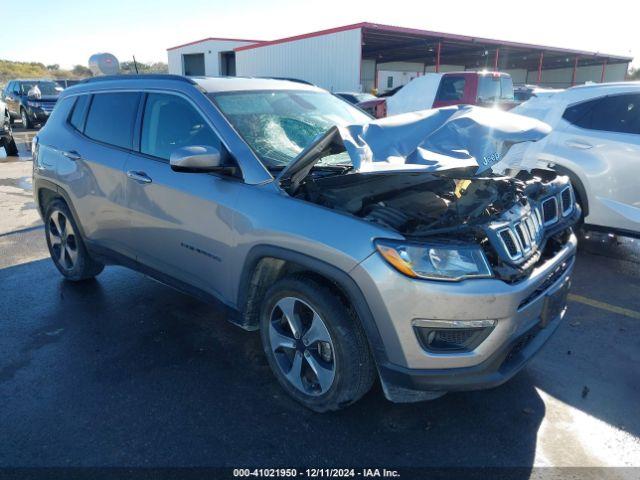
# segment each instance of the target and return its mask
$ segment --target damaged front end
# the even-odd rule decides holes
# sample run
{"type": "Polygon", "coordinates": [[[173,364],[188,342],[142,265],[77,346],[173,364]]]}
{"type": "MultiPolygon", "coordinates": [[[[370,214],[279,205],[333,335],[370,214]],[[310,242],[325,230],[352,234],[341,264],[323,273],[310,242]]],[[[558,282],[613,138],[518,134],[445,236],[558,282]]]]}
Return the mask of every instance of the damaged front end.
{"type": "MultiPolygon", "coordinates": [[[[505,132],[492,125],[488,142],[476,142],[475,155],[459,147],[472,135],[477,134],[478,121],[469,123],[466,116],[467,122],[461,130],[444,122],[448,132],[442,132],[442,124],[421,137],[420,144],[408,142],[400,145],[382,141],[379,134],[387,132],[385,128],[370,132],[370,138],[360,130],[354,135],[336,128],[332,129],[306,149],[280,176],[281,185],[292,196],[352,215],[402,234],[407,242],[378,241],[375,245],[383,257],[398,270],[411,277],[453,281],[475,277],[495,277],[512,284],[525,277],[539,264],[554,256],[568,241],[572,226],[581,215],[569,180],[548,170],[511,168],[514,163],[503,165],[510,175],[494,173],[495,168],[514,144],[525,141],[531,143],[547,134],[538,127],[538,138],[529,132],[522,138],[522,129],[495,139],[497,135],[505,132]],[[355,164],[350,168],[314,168],[322,158],[336,155],[348,151],[355,164]],[[453,154],[451,158],[424,146],[434,143],[434,137],[439,138],[438,146],[448,142],[453,154]],[[381,152],[389,158],[389,152],[396,153],[395,158],[407,158],[413,155],[415,163],[375,161],[381,152]],[[475,159],[480,155],[494,159],[491,166],[475,159]],[[362,162],[363,144],[366,154],[374,161],[362,162]],[[352,146],[357,143],[358,148],[354,154],[352,146]]],[[[399,138],[396,128],[393,138],[399,138]]]]}
{"type": "MultiPolygon", "coordinates": [[[[520,174],[516,179],[502,176],[470,178],[459,172],[450,171],[442,174],[414,172],[356,173],[342,175],[325,175],[308,177],[296,192],[296,197],[356,216],[403,234],[410,244],[449,245],[479,245],[491,267],[492,274],[508,282],[515,282],[527,275],[539,262],[551,257],[567,242],[571,227],[580,216],[568,178],[557,176],[552,172],[542,171],[520,174]]],[[[442,280],[458,280],[463,277],[443,277],[442,280]]],[[[486,271],[479,271],[475,276],[489,276],[486,271]]],[[[432,274],[425,278],[438,278],[432,274]]]]}

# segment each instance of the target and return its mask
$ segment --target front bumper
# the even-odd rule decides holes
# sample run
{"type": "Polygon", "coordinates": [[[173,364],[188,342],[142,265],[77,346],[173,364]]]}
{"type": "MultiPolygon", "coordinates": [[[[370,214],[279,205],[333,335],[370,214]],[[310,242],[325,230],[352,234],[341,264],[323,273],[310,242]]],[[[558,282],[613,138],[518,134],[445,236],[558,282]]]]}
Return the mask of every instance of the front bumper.
{"type": "Polygon", "coordinates": [[[447,391],[490,388],[505,382],[518,372],[544,344],[559,325],[564,314],[564,308],[552,318],[545,318],[546,323],[542,325],[543,310],[546,298],[558,291],[567,289],[574,264],[577,241],[575,236],[571,235],[568,242],[555,256],[536,268],[526,280],[512,285],[496,279],[478,279],[452,283],[412,280],[391,269],[379,256],[374,254],[355,268],[350,274],[361,287],[372,311],[383,347],[384,356],[377,353],[377,364],[386,396],[393,401],[408,401],[435,397],[447,391]],[[415,319],[425,319],[446,321],[461,320],[496,320],[496,325],[486,339],[472,351],[459,353],[429,353],[420,343],[412,324],[415,319]]]}

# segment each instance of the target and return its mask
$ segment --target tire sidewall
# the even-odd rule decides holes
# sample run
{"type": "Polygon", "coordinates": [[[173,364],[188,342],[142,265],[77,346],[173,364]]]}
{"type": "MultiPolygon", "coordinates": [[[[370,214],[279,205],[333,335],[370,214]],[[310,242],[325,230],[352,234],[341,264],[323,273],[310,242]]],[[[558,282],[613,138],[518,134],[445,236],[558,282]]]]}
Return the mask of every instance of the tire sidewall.
{"type": "Polygon", "coordinates": [[[45,217],[45,234],[47,246],[52,260],[59,272],[67,279],[76,281],[83,279],[82,271],[85,272],[85,264],[87,260],[87,255],[85,247],[77,225],[74,218],[66,204],[60,200],[55,200],[47,206],[45,217]],[[78,254],[76,262],[71,270],[64,269],[55,258],[50,238],[50,221],[51,214],[55,211],[61,211],[72,225],[75,233],[78,254]]]}
{"type": "Polygon", "coordinates": [[[321,412],[331,409],[332,405],[340,402],[340,397],[348,377],[345,370],[354,367],[345,343],[341,339],[352,334],[344,325],[353,320],[335,295],[311,281],[306,283],[294,278],[286,278],[277,282],[267,291],[260,313],[260,332],[264,351],[270,366],[279,383],[294,399],[313,410],[321,412]],[[315,310],[321,317],[330,334],[333,346],[335,369],[335,374],[333,383],[329,390],[323,394],[315,396],[305,394],[290,384],[283,374],[270,347],[269,328],[271,313],[277,302],[284,297],[295,297],[305,302],[315,310]]]}

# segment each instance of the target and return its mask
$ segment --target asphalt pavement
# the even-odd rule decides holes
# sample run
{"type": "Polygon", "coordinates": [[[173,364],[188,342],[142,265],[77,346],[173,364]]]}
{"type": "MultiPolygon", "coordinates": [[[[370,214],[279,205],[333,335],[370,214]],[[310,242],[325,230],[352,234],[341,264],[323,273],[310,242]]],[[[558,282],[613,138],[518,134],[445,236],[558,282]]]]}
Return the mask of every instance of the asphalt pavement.
{"type": "MultiPolygon", "coordinates": [[[[24,206],[10,211],[2,203],[2,217],[11,216],[0,236],[0,467],[60,467],[347,466],[409,467],[414,466],[522,466],[524,479],[532,467],[640,467],[640,246],[638,241],[597,235],[582,241],[575,272],[569,310],[560,328],[530,365],[506,385],[487,391],[450,394],[428,403],[394,404],[385,400],[379,385],[355,405],[336,413],[318,415],[301,407],[285,395],[270,372],[256,332],[245,332],[225,321],[224,313],[137,273],[118,267],[108,267],[96,280],[75,285],[62,279],[49,258],[39,221],[21,221],[34,206],[28,205],[29,179],[11,184],[16,201],[24,206]]],[[[19,159],[0,159],[0,192],[10,164],[30,164],[26,155],[19,159]]],[[[623,478],[635,478],[639,470],[608,470],[623,478]]]]}

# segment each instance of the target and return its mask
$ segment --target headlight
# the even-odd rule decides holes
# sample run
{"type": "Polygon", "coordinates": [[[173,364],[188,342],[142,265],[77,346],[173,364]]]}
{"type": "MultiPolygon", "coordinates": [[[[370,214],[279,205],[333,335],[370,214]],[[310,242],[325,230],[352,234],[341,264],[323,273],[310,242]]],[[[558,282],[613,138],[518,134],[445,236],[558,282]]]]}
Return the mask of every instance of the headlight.
{"type": "Polygon", "coordinates": [[[27,101],[27,105],[30,107],[39,108],[41,106],[40,102],[34,101],[27,101]]]}
{"type": "Polygon", "coordinates": [[[437,280],[457,281],[466,278],[491,277],[492,273],[487,260],[482,250],[477,246],[436,244],[422,244],[381,240],[377,240],[375,244],[377,249],[387,262],[402,273],[410,277],[437,280]]]}

